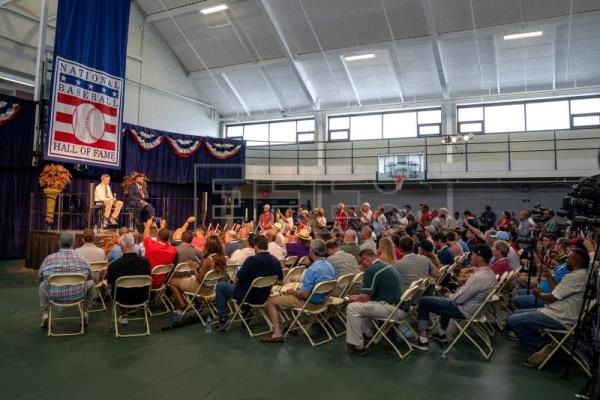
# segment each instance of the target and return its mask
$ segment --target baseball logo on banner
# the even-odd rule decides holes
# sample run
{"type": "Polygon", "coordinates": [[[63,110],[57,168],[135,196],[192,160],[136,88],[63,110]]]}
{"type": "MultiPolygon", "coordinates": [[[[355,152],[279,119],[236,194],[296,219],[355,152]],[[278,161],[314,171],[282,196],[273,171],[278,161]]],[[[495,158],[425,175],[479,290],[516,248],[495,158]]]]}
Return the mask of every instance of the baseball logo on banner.
{"type": "Polygon", "coordinates": [[[52,100],[53,106],[50,121],[48,156],[106,166],[119,166],[120,128],[120,116],[122,104],[123,86],[123,79],[56,56],[54,83],[52,100]]]}

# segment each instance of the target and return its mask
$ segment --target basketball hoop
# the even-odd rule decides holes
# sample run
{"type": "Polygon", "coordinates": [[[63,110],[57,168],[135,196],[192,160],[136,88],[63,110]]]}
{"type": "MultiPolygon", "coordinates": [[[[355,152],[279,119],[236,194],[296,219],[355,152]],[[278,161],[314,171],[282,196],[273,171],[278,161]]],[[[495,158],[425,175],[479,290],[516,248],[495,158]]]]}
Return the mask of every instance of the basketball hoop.
{"type": "Polygon", "coordinates": [[[405,181],[406,177],[405,175],[394,175],[393,178],[395,182],[396,190],[400,191],[402,188],[403,182],[405,181]]]}

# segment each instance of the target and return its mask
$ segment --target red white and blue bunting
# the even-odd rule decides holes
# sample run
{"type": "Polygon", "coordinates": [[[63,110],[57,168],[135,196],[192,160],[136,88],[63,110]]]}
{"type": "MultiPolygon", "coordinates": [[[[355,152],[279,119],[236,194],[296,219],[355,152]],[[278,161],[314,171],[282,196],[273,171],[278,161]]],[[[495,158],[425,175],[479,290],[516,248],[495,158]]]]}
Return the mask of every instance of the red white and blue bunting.
{"type": "Polygon", "coordinates": [[[225,160],[234,156],[239,153],[242,147],[242,144],[218,143],[211,143],[207,141],[184,139],[173,139],[167,136],[141,131],[137,131],[131,128],[123,129],[128,132],[143,150],[148,151],[156,148],[166,139],[167,143],[172,150],[174,154],[181,158],[186,158],[191,156],[197,152],[204,143],[208,152],[214,157],[221,160],[225,160]]]}
{"type": "Polygon", "coordinates": [[[128,129],[131,135],[141,148],[147,151],[153,149],[157,147],[161,144],[164,139],[164,136],[151,134],[152,133],[147,133],[142,131],[138,132],[133,129],[128,129]]]}
{"type": "Polygon", "coordinates": [[[0,101],[0,126],[4,125],[16,117],[21,108],[20,104],[9,104],[3,101],[0,101]]]}
{"type": "Polygon", "coordinates": [[[224,160],[232,157],[236,155],[240,151],[242,146],[233,144],[225,143],[213,143],[205,142],[205,145],[210,154],[219,159],[224,160]]]}
{"type": "Polygon", "coordinates": [[[199,150],[202,143],[202,141],[187,140],[179,139],[172,139],[167,136],[167,142],[175,154],[181,158],[185,158],[189,157],[199,150]]]}

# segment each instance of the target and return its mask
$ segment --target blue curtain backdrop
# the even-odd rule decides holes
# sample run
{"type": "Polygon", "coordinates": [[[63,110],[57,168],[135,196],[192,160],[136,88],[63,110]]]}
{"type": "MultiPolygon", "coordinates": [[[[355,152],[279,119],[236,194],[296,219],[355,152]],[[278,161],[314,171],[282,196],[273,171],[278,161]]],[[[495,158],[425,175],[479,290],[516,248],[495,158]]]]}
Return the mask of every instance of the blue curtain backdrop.
{"type": "MultiPolygon", "coordinates": [[[[156,204],[160,216],[168,211],[170,227],[179,226],[193,211],[193,171],[195,163],[203,166],[198,169],[198,193],[209,192],[209,206],[219,198],[211,193],[213,179],[233,179],[237,185],[243,182],[243,167],[245,163],[244,146],[239,153],[227,160],[220,160],[209,153],[204,145],[193,155],[187,158],[181,158],[176,155],[165,141],[155,149],[147,151],[141,148],[129,134],[123,134],[122,138],[124,151],[121,170],[116,170],[77,166],[70,164],[63,164],[72,172],[73,180],[65,192],[78,193],[87,193],[89,183],[97,183],[100,175],[105,172],[112,176],[112,187],[122,199],[120,184],[124,175],[134,170],[145,173],[150,178],[149,191],[152,198],[189,199],[189,200],[170,200],[168,210],[163,210],[163,204],[156,204]]],[[[38,183],[38,177],[43,165],[31,167],[35,111],[34,102],[0,95],[0,101],[21,104],[21,109],[15,118],[0,127],[0,139],[5,150],[0,160],[0,226],[4,227],[0,232],[0,258],[24,257],[29,224],[30,193],[42,193],[38,183]]],[[[205,140],[210,142],[240,144],[240,142],[215,138],[191,136],[153,130],[133,125],[125,125],[126,127],[160,134],[175,139],[205,140]]],[[[83,196],[75,206],[78,212],[87,212],[87,199],[83,196]]],[[[211,221],[210,211],[206,222],[211,221]]]]}

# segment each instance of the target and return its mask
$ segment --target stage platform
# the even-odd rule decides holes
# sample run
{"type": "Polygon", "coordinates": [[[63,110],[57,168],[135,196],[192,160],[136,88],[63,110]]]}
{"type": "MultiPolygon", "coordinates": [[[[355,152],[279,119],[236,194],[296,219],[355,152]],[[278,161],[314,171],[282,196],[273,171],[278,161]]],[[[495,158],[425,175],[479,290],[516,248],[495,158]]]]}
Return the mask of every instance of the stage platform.
{"type": "MultiPolygon", "coordinates": [[[[31,230],[28,235],[26,252],[25,265],[27,268],[38,269],[46,256],[57,251],[59,247],[58,245],[59,237],[62,231],[54,230],[31,230]]],[[[117,235],[117,230],[104,230],[96,233],[96,240],[100,241],[104,238],[117,235]]],[[[76,237],[75,248],[81,246],[83,243],[83,230],[74,230],[76,237]]]]}

